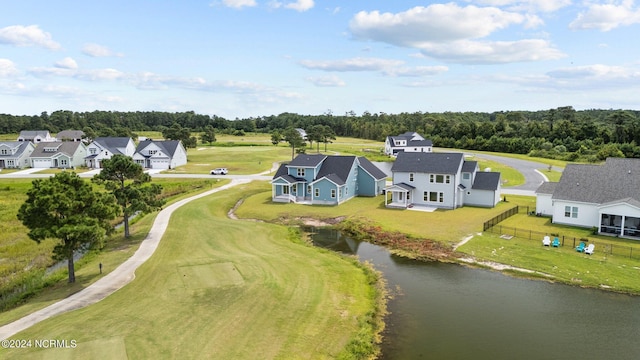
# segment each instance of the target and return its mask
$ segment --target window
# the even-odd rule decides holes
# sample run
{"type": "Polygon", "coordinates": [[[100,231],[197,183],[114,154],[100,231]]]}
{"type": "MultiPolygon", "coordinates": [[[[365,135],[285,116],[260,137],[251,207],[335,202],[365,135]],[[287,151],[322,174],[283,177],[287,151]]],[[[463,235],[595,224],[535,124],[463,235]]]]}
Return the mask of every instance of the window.
{"type": "Polygon", "coordinates": [[[565,206],[565,217],[577,218],[578,216],[578,207],[565,206]]]}
{"type": "Polygon", "coordinates": [[[412,182],[414,181],[414,175],[415,174],[411,173],[409,175],[409,181],[412,182]]]}
{"type": "Polygon", "coordinates": [[[434,183],[435,179],[434,181],[435,177],[434,174],[430,174],[429,177],[430,175],[430,183],[434,183]]]}
{"type": "Polygon", "coordinates": [[[297,194],[297,184],[293,184],[292,187],[292,193],[297,194]]]}
{"type": "Polygon", "coordinates": [[[61,159],[60,162],[61,166],[66,166],[67,164],[67,160],[65,159],[61,159]]]}
{"type": "Polygon", "coordinates": [[[463,173],[463,179],[465,180],[469,180],[470,178],[470,174],[468,173],[463,173]]]}
{"type": "Polygon", "coordinates": [[[446,175],[445,180],[446,184],[449,184],[450,182],[450,175],[446,175]]]}
{"type": "Polygon", "coordinates": [[[430,182],[433,183],[444,183],[445,176],[443,175],[438,175],[430,174],[430,182]]]}
{"type": "Polygon", "coordinates": [[[8,154],[8,150],[7,149],[4,149],[0,150],[0,152],[2,155],[6,155],[8,154]]]}
{"type": "Polygon", "coordinates": [[[331,198],[336,198],[336,191],[335,189],[331,189],[331,198]]]}
{"type": "Polygon", "coordinates": [[[429,195],[429,201],[433,202],[437,202],[437,194],[439,193],[435,192],[430,192],[429,195]]]}
{"type": "Polygon", "coordinates": [[[303,168],[297,168],[297,176],[300,177],[304,177],[305,175],[305,169],[303,168]]]}
{"type": "Polygon", "coordinates": [[[320,195],[320,193],[319,188],[316,188],[315,191],[315,197],[319,197],[320,195]]]}
{"type": "Polygon", "coordinates": [[[89,149],[91,154],[94,155],[96,154],[97,150],[96,148],[91,148],[89,149]]]}
{"type": "Polygon", "coordinates": [[[307,187],[307,194],[311,194],[312,187],[313,186],[309,185],[307,187]]]}
{"type": "Polygon", "coordinates": [[[423,201],[426,201],[424,202],[429,201],[429,197],[428,196],[429,194],[426,190],[423,194],[423,201]]]}
{"type": "Polygon", "coordinates": [[[442,192],[424,192],[424,200],[430,202],[436,202],[443,203],[444,201],[444,193],[442,192]]]}
{"type": "Polygon", "coordinates": [[[283,194],[288,195],[289,193],[289,187],[287,186],[283,186],[283,194]]]}

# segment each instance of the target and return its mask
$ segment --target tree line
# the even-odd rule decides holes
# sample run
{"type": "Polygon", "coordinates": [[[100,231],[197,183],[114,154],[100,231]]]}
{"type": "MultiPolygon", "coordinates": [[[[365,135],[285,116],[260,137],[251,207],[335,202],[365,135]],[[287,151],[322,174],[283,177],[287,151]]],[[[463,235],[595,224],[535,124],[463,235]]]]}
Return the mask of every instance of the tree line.
{"type": "Polygon", "coordinates": [[[392,114],[363,112],[360,116],[351,111],[339,116],[329,112],[318,115],[304,115],[293,113],[256,117],[231,119],[188,112],[171,113],[167,112],[119,112],[105,111],[83,112],[59,111],[30,116],[20,116],[0,114],[0,133],[17,133],[22,130],[48,130],[54,133],[66,129],[77,129],[85,131],[89,136],[135,136],[135,131],[161,131],[168,138],[181,139],[188,148],[194,146],[199,140],[204,143],[215,141],[215,133],[241,135],[251,132],[284,134],[287,129],[298,128],[309,130],[315,126],[332,129],[334,136],[352,137],[382,141],[388,136],[414,131],[432,140],[435,146],[475,150],[515,153],[574,161],[597,161],[610,156],[623,157],[640,157],[640,110],[606,110],[594,109],[578,111],[569,106],[537,111],[503,111],[490,113],[476,112],[454,112],[432,113],[421,112],[392,114]],[[199,138],[191,135],[192,131],[205,134],[199,138]]]}

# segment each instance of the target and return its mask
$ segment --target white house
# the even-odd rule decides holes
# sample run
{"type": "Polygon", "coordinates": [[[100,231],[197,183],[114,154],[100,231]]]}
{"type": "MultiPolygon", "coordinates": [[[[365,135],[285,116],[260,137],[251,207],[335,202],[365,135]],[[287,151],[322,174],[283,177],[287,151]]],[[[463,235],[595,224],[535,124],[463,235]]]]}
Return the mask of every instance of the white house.
{"type": "Polygon", "coordinates": [[[17,141],[29,141],[35,144],[42,142],[55,142],[56,138],[51,136],[48,130],[34,130],[36,131],[28,130],[24,130],[20,132],[17,141]]]}
{"type": "Polygon", "coordinates": [[[145,168],[154,169],[174,169],[179,166],[187,164],[187,156],[186,151],[180,140],[174,140],[158,141],[150,140],[146,140],[139,143],[133,157],[133,160],[145,168]]]}
{"type": "Polygon", "coordinates": [[[0,142],[0,169],[5,168],[23,168],[31,166],[30,165],[29,157],[35,149],[35,145],[30,142],[10,141],[8,142],[0,142]]]}
{"type": "Polygon", "coordinates": [[[387,193],[392,194],[384,200],[387,207],[405,208],[415,206],[422,206],[452,209],[466,205],[486,207],[494,207],[500,200],[500,172],[480,172],[476,161],[465,161],[462,153],[403,152],[399,152],[392,168],[392,185],[386,188],[387,193]]]}
{"type": "Polygon", "coordinates": [[[395,156],[400,152],[433,152],[433,144],[431,140],[424,139],[422,136],[415,132],[407,132],[397,136],[388,136],[385,141],[385,148],[384,152],[386,155],[395,156]]]}
{"type": "Polygon", "coordinates": [[[90,168],[101,168],[102,160],[109,159],[115,154],[119,154],[131,157],[135,154],[136,147],[132,139],[128,137],[97,137],[92,143],[88,145],[87,150],[88,153],[85,159],[86,166],[90,168]]]}
{"type": "Polygon", "coordinates": [[[597,228],[598,233],[640,239],[640,159],[609,158],[601,165],[571,164],[567,165],[558,183],[544,183],[536,192],[536,212],[543,215],[551,216],[553,223],[576,226],[597,228]]]}
{"type": "Polygon", "coordinates": [[[38,144],[37,143],[35,150],[31,153],[30,158],[31,166],[35,168],[72,168],[82,166],[87,152],[87,148],[85,144],[81,142],[43,142],[38,144]]]}

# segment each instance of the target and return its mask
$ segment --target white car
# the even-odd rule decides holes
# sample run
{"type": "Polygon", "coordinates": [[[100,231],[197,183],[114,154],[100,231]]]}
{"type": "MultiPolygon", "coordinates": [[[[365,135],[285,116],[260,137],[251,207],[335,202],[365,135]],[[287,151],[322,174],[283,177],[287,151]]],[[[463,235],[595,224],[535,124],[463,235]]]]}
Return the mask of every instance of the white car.
{"type": "Polygon", "coordinates": [[[228,172],[227,168],[217,168],[210,171],[211,176],[212,175],[226,175],[228,172]]]}

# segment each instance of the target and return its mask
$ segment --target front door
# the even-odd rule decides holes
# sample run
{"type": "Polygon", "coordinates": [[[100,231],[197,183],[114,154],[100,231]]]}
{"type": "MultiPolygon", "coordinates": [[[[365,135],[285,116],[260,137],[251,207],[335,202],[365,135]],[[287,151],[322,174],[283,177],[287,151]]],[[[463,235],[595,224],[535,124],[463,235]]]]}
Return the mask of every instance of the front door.
{"type": "Polygon", "coordinates": [[[0,168],[5,168],[6,164],[5,166],[5,160],[0,160],[0,168]]]}

